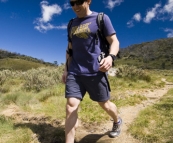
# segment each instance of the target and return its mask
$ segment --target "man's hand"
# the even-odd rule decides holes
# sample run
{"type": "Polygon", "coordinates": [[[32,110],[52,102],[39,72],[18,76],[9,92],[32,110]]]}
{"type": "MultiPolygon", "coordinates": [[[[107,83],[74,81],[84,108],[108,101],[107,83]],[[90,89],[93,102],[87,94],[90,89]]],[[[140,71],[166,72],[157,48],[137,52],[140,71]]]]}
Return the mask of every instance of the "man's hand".
{"type": "Polygon", "coordinates": [[[68,72],[66,71],[65,70],[62,76],[62,81],[65,85],[66,81],[66,80],[68,72]]]}
{"type": "Polygon", "coordinates": [[[112,67],[112,60],[111,56],[107,56],[107,57],[101,60],[100,64],[99,71],[106,72],[112,67]]]}

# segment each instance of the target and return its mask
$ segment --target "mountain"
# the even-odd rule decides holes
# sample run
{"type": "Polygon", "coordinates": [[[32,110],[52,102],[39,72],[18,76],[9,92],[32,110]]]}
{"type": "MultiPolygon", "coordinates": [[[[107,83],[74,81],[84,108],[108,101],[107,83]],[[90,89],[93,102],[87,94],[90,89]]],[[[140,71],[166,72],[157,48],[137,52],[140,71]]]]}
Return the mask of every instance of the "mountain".
{"type": "Polygon", "coordinates": [[[133,65],[141,68],[150,69],[173,69],[173,38],[167,38],[165,39],[159,39],[154,41],[142,43],[140,44],[135,44],[125,48],[121,48],[120,51],[120,58],[118,59],[117,60],[115,64],[122,64],[133,65]]]}

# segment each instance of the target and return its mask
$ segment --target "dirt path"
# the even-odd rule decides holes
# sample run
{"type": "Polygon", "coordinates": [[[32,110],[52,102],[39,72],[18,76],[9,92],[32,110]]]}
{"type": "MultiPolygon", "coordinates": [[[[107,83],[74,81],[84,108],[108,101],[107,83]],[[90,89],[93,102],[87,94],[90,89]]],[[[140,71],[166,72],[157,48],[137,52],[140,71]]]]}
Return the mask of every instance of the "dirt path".
{"type": "Polygon", "coordinates": [[[127,131],[128,127],[138,115],[139,111],[143,110],[144,108],[155,103],[165,94],[166,94],[169,89],[173,88],[173,84],[167,82],[164,88],[156,89],[152,91],[147,91],[140,94],[146,96],[148,100],[145,101],[140,104],[133,106],[121,108],[119,109],[120,115],[122,118],[123,119],[122,132],[118,138],[113,138],[113,139],[108,137],[108,133],[112,126],[112,122],[110,121],[106,123],[100,127],[92,127],[89,129],[84,128],[81,124],[77,130],[76,139],[78,143],[141,143],[130,135],[127,131]]]}
{"type": "MultiPolygon", "coordinates": [[[[139,94],[146,96],[148,100],[145,101],[135,106],[125,107],[119,109],[120,115],[123,119],[122,132],[119,137],[115,138],[110,138],[108,137],[108,133],[112,127],[112,121],[108,121],[108,122],[102,125],[98,126],[90,125],[86,125],[82,123],[79,123],[79,126],[76,132],[76,143],[140,143],[140,142],[132,137],[127,131],[128,127],[138,115],[139,111],[143,110],[146,107],[155,103],[165,94],[166,94],[169,89],[173,88],[173,84],[169,83],[167,83],[163,78],[162,80],[166,82],[165,86],[164,88],[156,89],[152,91],[146,91],[139,94]]],[[[13,105],[8,108],[0,113],[1,114],[6,115],[4,116],[12,117],[19,123],[18,126],[22,126],[23,123],[26,127],[27,126],[33,130],[33,143],[37,142],[38,143],[62,143],[59,139],[55,138],[54,140],[52,133],[59,131],[58,130],[64,131],[64,124],[57,120],[50,121],[49,117],[32,115],[20,111],[20,110],[17,106],[13,105]],[[42,127],[45,131],[38,134],[34,129],[40,127],[42,127]],[[47,138],[44,138],[46,134],[47,138]]]]}

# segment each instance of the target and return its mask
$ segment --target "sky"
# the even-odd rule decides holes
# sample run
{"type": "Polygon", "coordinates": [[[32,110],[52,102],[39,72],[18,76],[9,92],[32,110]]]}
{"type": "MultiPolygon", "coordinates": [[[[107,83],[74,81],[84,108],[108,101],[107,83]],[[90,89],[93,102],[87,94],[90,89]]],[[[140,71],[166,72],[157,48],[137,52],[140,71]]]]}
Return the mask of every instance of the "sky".
{"type": "MultiPolygon", "coordinates": [[[[0,49],[12,52],[18,53],[42,60],[46,62],[54,63],[55,60],[60,64],[65,62],[65,56],[67,45],[67,27],[68,21],[72,18],[76,17],[70,5],[69,4],[69,0],[0,0],[0,49]]],[[[91,11],[99,12],[103,12],[109,16],[116,31],[117,37],[120,43],[120,48],[124,48],[134,44],[139,44],[144,42],[148,42],[159,39],[173,37],[173,0],[92,0],[90,7],[91,11]]]]}

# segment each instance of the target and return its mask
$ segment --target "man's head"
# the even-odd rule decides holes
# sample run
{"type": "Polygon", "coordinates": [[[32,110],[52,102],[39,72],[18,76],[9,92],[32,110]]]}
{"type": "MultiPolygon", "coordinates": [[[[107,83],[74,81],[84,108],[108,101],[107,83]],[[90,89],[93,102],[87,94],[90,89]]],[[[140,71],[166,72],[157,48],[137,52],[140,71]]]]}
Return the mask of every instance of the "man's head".
{"type": "Polygon", "coordinates": [[[77,17],[81,18],[86,16],[86,14],[87,16],[90,11],[89,6],[91,4],[91,0],[70,0],[70,5],[71,5],[74,12],[76,13],[77,17]]]}

